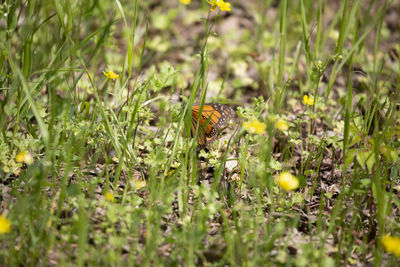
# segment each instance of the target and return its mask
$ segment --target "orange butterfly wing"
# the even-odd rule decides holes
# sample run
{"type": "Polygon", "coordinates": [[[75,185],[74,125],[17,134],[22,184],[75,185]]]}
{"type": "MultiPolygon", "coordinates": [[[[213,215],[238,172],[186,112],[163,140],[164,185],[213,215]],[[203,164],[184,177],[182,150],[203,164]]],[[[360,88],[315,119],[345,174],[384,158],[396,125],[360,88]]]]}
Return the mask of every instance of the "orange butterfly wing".
{"type": "Polygon", "coordinates": [[[196,105],[192,106],[192,117],[191,128],[192,136],[194,136],[196,132],[197,122],[199,120],[199,128],[197,140],[200,147],[204,147],[210,144],[217,138],[218,130],[225,126],[230,119],[233,118],[236,113],[230,106],[217,103],[206,103],[203,106],[201,117],[199,118],[199,112],[200,106],[196,105]]]}

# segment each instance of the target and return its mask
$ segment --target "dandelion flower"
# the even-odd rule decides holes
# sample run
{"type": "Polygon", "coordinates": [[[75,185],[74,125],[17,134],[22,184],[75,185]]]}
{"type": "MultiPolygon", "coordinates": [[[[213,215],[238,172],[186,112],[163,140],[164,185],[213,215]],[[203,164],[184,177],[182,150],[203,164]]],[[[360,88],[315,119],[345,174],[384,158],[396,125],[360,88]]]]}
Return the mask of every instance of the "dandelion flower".
{"type": "Polygon", "coordinates": [[[276,128],[279,129],[279,130],[284,132],[288,130],[289,128],[288,123],[283,119],[278,119],[275,124],[276,128]]]}
{"type": "Polygon", "coordinates": [[[254,119],[249,122],[244,122],[243,125],[243,129],[244,127],[246,131],[252,134],[256,134],[261,135],[265,133],[266,125],[266,124],[259,121],[255,119],[254,119]]]}
{"type": "Polygon", "coordinates": [[[111,70],[111,71],[106,72],[104,71],[103,70],[103,74],[111,80],[119,79],[120,78],[119,74],[117,74],[111,70]]]}
{"type": "Polygon", "coordinates": [[[210,11],[213,11],[217,8],[215,7],[219,7],[221,11],[231,11],[231,4],[222,0],[207,0],[207,1],[211,6],[210,11]]]}
{"type": "Polygon", "coordinates": [[[299,180],[293,175],[286,171],[284,171],[277,176],[276,181],[277,185],[286,191],[288,191],[295,190],[299,185],[299,180]]]}
{"type": "Polygon", "coordinates": [[[309,95],[304,95],[303,97],[303,101],[305,105],[310,105],[310,106],[314,105],[314,98],[312,97],[307,96],[309,95]]]}
{"type": "Polygon", "coordinates": [[[135,188],[137,189],[141,189],[146,186],[146,181],[142,180],[135,180],[134,183],[135,188]]]}
{"type": "Polygon", "coordinates": [[[18,153],[15,159],[17,163],[24,163],[28,165],[32,164],[34,161],[33,156],[27,151],[23,151],[19,153],[18,153]]]}
{"type": "Polygon", "coordinates": [[[180,0],[180,4],[181,3],[185,5],[189,5],[191,2],[191,0],[180,0]]]}
{"type": "Polygon", "coordinates": [[[105,193],[104,196],[106,199],[107,200],[110,202],[116,202],[114,195],[110,192],[109,191],[105,193]]]}
{"type": "Polygon", "coordinates": [[[400,238],[395,236],[393,236],[385,235],[381,240],[382,243],[386,251],[392,253],[397,257],[400,257],[400,238]]]}
{"type": "Polygon", "coordinates": [[[0,215],[0,234],[9,233],[11,230],[11,226],[10,221],[6,218],[4,216],[0,215]]]}

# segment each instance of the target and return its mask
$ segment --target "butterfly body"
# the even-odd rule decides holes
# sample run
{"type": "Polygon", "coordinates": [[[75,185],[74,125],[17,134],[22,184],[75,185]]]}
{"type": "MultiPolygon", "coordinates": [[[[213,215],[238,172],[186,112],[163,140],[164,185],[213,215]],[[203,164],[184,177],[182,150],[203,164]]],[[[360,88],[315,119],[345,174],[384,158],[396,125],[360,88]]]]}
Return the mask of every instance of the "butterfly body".
{"type": "Polygon", "coordinates": [[[199,127],[197,135],[197,139],[198,143],[201,148],[205,147],[215,141],[218,135],[218,131],[228,123],[235,115],[235,110],[231,107],[227,105],[216,103],[204,103],[201,114],[200,116],[200,105],[192,105],[192,111],[191,132],[193,137],[196,133],[196,128],[199,121],[199,127]]]}

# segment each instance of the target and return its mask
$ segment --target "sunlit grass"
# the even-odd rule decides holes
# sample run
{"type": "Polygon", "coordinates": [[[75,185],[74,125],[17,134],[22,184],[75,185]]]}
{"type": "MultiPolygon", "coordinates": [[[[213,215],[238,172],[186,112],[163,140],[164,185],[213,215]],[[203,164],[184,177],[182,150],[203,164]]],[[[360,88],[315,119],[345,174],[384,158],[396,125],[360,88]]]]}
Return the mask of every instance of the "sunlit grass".
{"type": "Polygon", "coordinates": [[[399,88],[400,76],[398,34],[386,16],[391,8],[400,8],[394,1],[315,1],[249,1],[118,1],[44,1],[4,2],[0,8],[0,92],[0,261],[10,265],[151,265],[228,265],[237,266],[282,265],[297,266],[318,265],[396,265],[398,259],[400,168],[399,88]],[[199,105],[200,110],[209,102],[228,104],[234,108],[238,116],[219,129],[218,138],[203,147],[198,143],[202,121],[192,122],[192,105],[199,105]]]}

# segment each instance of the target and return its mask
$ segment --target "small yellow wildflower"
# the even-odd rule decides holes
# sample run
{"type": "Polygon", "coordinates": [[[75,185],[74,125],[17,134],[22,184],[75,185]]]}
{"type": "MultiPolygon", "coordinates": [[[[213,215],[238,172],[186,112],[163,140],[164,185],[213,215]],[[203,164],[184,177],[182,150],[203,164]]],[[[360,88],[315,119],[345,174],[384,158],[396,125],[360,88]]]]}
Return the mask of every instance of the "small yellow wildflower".
{"type": "Polygon", "coordinates": [[[314,105],[314,98],[312,97],[307,96],[309,95],[304,95],[303,97],[303,101],[305,105],[314,105]]]}
{"type": "Polygon", "coordinates": [[[112,70],[107,72],[103,71],[103,74],[111,80],[119,79],[120,78],[119,74],[114,73],[112,70]]]}
{"type": "Polygon", "coordinates": [[[288,123],[283,119],[278,119],[275,124],[276,128],[279,129],[279,130],[284,132],[288,130],[289,128],[288,123]]]}
{"type": "Polygon", "coordinates": [[[10,221],[6,218],[4,216],[0,215],[0,234],[9,233],[11,230],[11,226],[10,221]]]}
{"type": "Polygon", "coordinates": [[[386,251],[392,253],[397,257],[400,257],[400,238],[395,236],[393,236],[385,235],[381,240],[382,243],[386,251]]]}
{"type": "Polygon", "coordinates": [[[279,174],[276,179],[276,183],[279,184],[277,185],[286,191],[288,191],[295,190],[299,185],[299,181],[295,176],[290,173],[286,171],[284,171],[279,174]]]}
{"type": "Polygon", "coordinates": [[[106,199],[107,200],[110,202],[116,202],[116,200],[114,196],[111,192],[109,192],[109,191],[105,193],[104,196],[106,199]]]}
{"type": "Polygon", "coordinates": [[[227,2],[225,2],[221,0],[219,5],[218,5],[221,11],[231,11],[231,7],[230,9],[231,4],[227,2]]]}
{"type": "Polygon", "coordinates": [[[252,134],[256,134],[261,135],[265,133],[266,125],[266,124],[259,121],[255,119],[254,119],[249,122],[243,122],[243,129],[244,127],[246,131],[252,134]]]}
{"type": "Polygon", "coordinates": [[[141,180],[135,180],[134,183],[135,188],[137,189],[141,189],[147,185],[146,182],[147,181],[141,180]]]}
{"type": "Polygon", "coordinates": [[[218,5],[221,11],[231,11],[231,4],[222,0],[207,0],[207,1],[211,6],[210,11],[214,11],[218,5]]]}
{"type": "Polygon", "coordinates": [[[33,156],[27,151],[23,151],[19,153],[18,153],[15,159],[17,163],[24,163],[28,165],[32,164],[34,161],[33,156]]]}
{"type": "Polygon", "coordinates": [[[180,4],[181,3],[185,5],[189,5],[191,2],[191,0],[180,0],[180,4]]]}

